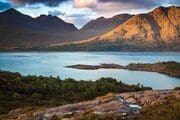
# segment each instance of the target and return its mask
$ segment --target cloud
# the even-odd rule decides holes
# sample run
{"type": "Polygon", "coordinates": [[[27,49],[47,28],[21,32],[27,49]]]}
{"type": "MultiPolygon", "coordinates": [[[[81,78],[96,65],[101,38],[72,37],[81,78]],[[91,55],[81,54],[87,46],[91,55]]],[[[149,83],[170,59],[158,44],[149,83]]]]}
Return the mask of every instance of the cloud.
{"type": "Polygon", "coordinates": [[[158,1],[154,0],[99,0],[99,2],[106,3],[110,2],[114,2],[116,4],[121,4],[125,6],[125,5],[135,7],[133,8],[142,7],[146,7],[146,8],[154,6],[162,3],[161,0],[156,0],[158,1]]]}
{"type": "Polygon", "coordinates": [[[8,3],[4,2],[0,2],[0,11],[2,11],[7,9],[11,7],[12,6],[8,3]]]}
{"type": "Polygon", "coordinates": [[[83,14],[79,13],[75,13],[77,14],[73,14],[65,16],[64,16],[66,21],[70,22],[71,23],[75,23],[76,27],[79,28],[80,28],[85,24],[91,19],[90,16],[90,14],[85,14],[81,13],[83,14]]]}
{"type": "Polygon", "coordinates": [[[66,15],[60,17],[62,18],[66,21],[70,23],[74,23],[77,28],[80,28],[92,19],[94,19],[94,16],[96,19],[96,15],[95,17],[91,12],[86,11],[86,12],[81,11],[83,12],[66,13],[66,15]]]}
{"type": "Polygon", "coordinates": [[[75,23],[75,26],[79,29],[84,25],[91,19],[87,17],[79,17],[81,18],[73,17],[71,18],[70,16],[69,19],[71,23],[75,23]]]}
{"type": "Polygon", "coordinates": [[[50,7],[55,7],[59,5],[60,3],[65,2],[70,0],[8,0],[11,2],[18,5],[28,5],[39,4],[43,4],[50,7]]]}
{"type": "Polygon", "coordinates": [[[98,13],[111,13],[117,11],[115,12],[129,11],[144,10],[148,10],[158,6],[161,6],[171,4],[180,4],[180,1],[178,0],[75,0],[74,6],[78,8],[87,8],[98,13]]]}
{"type": "Polygon", "coordinates": [[[59,15],[63,16],[65,15],[65,13],[57,10],[56,10],[52,11],[48,11],[48,14],[50,15],[57,16],[61,16],[59,15]]]}
{"type": "Polygon", "coordinates": [[[169,4],[175,4],[180,5],[180,1],[178,0],[166,0],[166,3],[169,4]]]}
{"type": "Polygon", "coordinates": [[[28,9],[32,9],[35,10],[36,9],[40,9],[42,7],[38,6],[33,6],[29,5],[25,7],[28,9]]]}
{"type": "Polygon", "coordinates": [[[95,8],[97,6],[98,2],[98,0],[74,0],[74,6],[77,8],[87,8],[85,7],[90,8],[95,8]]]}
{"type": "Polygon", "coordinates": [[[86,17],[90,15],[89,13],[75,13],[67,16],[70,17],[74,17],[79,18],[86,17]]]}

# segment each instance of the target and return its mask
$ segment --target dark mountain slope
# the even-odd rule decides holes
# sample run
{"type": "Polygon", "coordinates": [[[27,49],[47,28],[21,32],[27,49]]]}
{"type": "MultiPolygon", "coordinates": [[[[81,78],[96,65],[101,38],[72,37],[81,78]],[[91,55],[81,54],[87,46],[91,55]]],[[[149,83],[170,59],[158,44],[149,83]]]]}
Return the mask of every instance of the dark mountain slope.
{"type": "Polygon", "coordinates": [[[62,20],[59,18],[55,16],[47,15],[49,16],[43,15],[42,15],[36,18],[33,18],[29,16],[23,14],[19,12],[14,9],[10,8],[12,9],[8,9],[8,10],[1,13],[0,14],[0,25],[5,25],[11,28],[16,29],[22,29],[34,31],[39,32],[56,33],[60,34],[65,33],[76,31],[77,31],[77,29],[73,24],[67,23],[62,20]]]}
{"type": "Polygon", "coordinates": [[[85,32],[88,34],[88,33],[93,35],[94,36],[98,35],[103,34],[110,31],[118,26],[122,24],[133,16],[134,15],[124,14],[121,14],[114,16],[111,18],[107,18],[101,17],[94,20],[92,20],[89,22],[79,30],[85,32]]]}

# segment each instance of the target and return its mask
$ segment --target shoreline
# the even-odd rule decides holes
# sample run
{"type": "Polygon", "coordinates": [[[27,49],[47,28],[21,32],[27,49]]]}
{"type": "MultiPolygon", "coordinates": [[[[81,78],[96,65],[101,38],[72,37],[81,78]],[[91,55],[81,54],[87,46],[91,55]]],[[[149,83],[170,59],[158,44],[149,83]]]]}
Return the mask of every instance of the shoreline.
{"type": "Polygon", "coordinates": [[[155,72],[167,75],[174,77],[180,78],[180,64],[179,62],[169,61],[167,62],[151,63],[152,64],[148,63],[131,63],[125,66],[124,66],[117,64],[112,63],[110,64],[105,63],[98,65],[92,65],[78,64],[69,66],[65,66],[65,67],[70,68],[84,70],[90,70],[107,69],[123,69],[127,70],[140,71],[155,72]]]}

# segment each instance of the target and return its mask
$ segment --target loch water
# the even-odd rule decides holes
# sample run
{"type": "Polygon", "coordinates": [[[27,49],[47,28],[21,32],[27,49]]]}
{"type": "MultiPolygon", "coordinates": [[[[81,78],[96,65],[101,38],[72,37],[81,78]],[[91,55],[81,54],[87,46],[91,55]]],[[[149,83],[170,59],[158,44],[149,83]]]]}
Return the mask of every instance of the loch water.
{"type": "Polygon", "coordinates": [[[167,75],[162,74],[153,72],[137,71],[122,70],[112,69],[87,70],[81,70],[64,67],[66,66],[78,64],[97,65],[103,63],[113,63],[122,65],[126,65],[130,63],[153,63],[165,61],[175,61],[180,62],[180,53],[176,52],[155,52],[157,53],[149,52],[12,52],[14,53],[8,52],[0,52],[0,70],[14,72],[18,72],[24,75],[38,75],[49,76],[51,75],[55,77],[58,76],[62,79],[69,78],[73,78],[77,80],[96,80],[102,77],[110,77],[115,78],[124,82],[128,84],[135,84],[139,83],[145,86],[149,86],[155,89],[172,89],[177,86],[180,86],[180,78],[171,77],[167,75]]]}

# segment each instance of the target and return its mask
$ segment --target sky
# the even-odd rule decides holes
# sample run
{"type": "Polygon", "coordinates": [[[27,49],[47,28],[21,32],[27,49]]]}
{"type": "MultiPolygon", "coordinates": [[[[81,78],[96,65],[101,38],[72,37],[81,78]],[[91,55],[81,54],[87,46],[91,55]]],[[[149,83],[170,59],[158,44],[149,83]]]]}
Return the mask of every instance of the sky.
{"type": "Polygon", "coordinates": [[[153,9],[158,6],[165,6],[165,7],[173,5],[178,6],[180,5],[180,0],[0,0],[0,11],[2,11],[6,10],[10,8],[13,8],[23,13],[24,14],[29,15],[33,17],[37,17],[42,14],[51,15],[57,16],[67,22],[72,23],[78,28],[80,28],[85,24],[91,20],[103,16],[107,18],[107,17],[111,17],[118,14],[125,13],[134,14],[145,13],[153,9]]]}

